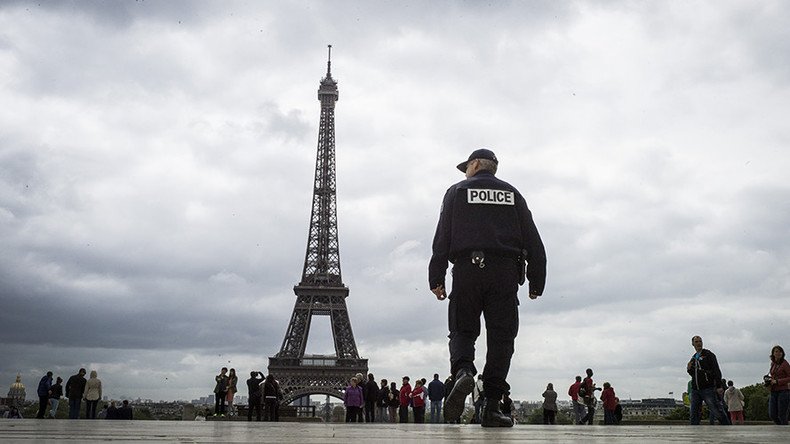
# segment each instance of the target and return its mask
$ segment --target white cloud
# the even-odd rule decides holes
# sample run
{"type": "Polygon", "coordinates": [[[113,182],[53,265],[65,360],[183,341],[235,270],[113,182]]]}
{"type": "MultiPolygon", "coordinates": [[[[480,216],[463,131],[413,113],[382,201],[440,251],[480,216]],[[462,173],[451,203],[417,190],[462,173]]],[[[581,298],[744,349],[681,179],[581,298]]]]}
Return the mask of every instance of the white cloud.
{"type": "Polygon", "coordinates": [[[356,2],[259,4],[194,2],[44,3],[18,1],[0,5],[0,181],[0,354],[12,357],[0,363],[0,385],[22,372],[28,382],[50,367],[65,375],[92,361],[118,395],[188,399],[208,393],[215,370],[230,361],[241,373],[260,368],[279,349],[295,299],[291,287],[300,280],[310,208],[319,112],[316,89],[325,71],[326,44],[333,44],[333,72],[341,90],[336,112],[338,213],[343,277],[351,292],[347,302],[358,345],[378,377],[425,376],[447,373],[446,306],[428,293],[426,267],[442,194],[461,175],[453,168],[475,148],[487,145],[501,158],[500,175],[525,193],[548,250],[549,272],[546,296],[521,303],[522,326],[511,378],[515,398],[537,399],[547,381],[560,387],[589,366],[628,397],[681,393],[692,334],[701,334],[737,384],[759,382],[772,344],[788,342],[782,328],[790,288],[787,124],[790,95],[787,24],[790,10],[783,2],[601,3],[356,2]]]}

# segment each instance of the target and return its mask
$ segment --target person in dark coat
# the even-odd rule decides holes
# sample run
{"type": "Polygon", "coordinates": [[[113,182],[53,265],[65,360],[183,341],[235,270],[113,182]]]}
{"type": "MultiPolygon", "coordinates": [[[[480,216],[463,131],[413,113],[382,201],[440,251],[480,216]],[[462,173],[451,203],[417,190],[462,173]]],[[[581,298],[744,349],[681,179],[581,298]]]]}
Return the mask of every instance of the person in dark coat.
{"type": "Polygon", "coordinates": [[[374,374],[370,373],[363,389],[365,416],[365,422],[370,423],[375,422],[376,399],[378,399],[379,387],[375,380],[374,374]]]}
{"type": "Polygon", "coordinates": [[[51,418],[55,418],[57,411],[60,399],[63,395],[62,378],[57,376],[56,382],[50,389],[49,394],[50,414],[51,418]]]}
{"type": "Polygon", "coordinates": [[[118,410],[118,419],[125,420],[133,420],[133,409],[129,404],[129,400],[124,400],[121,407],[118,410]]]}
{"type": "Polygon", "coordinates": [[[37,390],[37,394],[39,398],[39,409],[36,416],[37,419],[44,419],[45,414],[49,401],[50,389],[53,383],[53,379],[52,378],[53,374],[50,370],[46,375],[42,377],[39,383],[37,390]]]}
{"type": "Polygon", "coordinates": [[[262,399],[261,383],[263,382],[263,375],[261,372],[253,371],[249,374],[251,376],[246,382],[248,390],[248,394],[249,404],[247,414],[248,421],[252,421],[252,416],[253,408],[256,412],[256,421],[261,421],[262,399]]]}
{"type": "Polygon", "coordinates": [[[73,375],[68,379],[65,390],[66,391],[66,395],[69,399],[69,419],[79,419],[80,410],[81,406],[81,402],[87,381],[85,377],[86,371],[84,368],[80,368],[77,374],[73,375]]]}
{"type": "Polygon", "coordinates": [[[278,406],[279,400],[281,395],[279,385],[271,373],[265,379],[263,386],[264,412],[264,421],[271,421],[275,422],[279,421],[278,406]]]}
{"type": "Polygon", "coordinates": [[[427,387],[428,397],[430,401],[430,423],[440,423],[442,415],[442,404],[445,397],[445,385],[439,379],[439,375],[434,373],[434,377],[427,387]]]}
{"type": "Polygon", "coordinates": [[[388,411],[389,392],[388,382],[385,378],[381,380],[376,404],[377,408],[377,422],[388,422],[388,411]]]}
{"type": "Polygon", "coordinates": [[[109,406],[107,407],[105,419],[111,420],[115,420],[120,419],[119,416],[119,410],[116,406],[114,401],[110,401],[109,406]]]}

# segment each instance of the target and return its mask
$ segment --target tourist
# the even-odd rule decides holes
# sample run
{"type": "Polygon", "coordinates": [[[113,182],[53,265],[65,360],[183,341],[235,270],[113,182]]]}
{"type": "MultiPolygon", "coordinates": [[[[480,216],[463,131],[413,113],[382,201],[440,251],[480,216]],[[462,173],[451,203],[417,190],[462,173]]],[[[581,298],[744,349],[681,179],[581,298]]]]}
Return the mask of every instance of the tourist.
{"type": "Polygon", "coordinates": [[[228,414],[232,416],[235,415],[234,410],[234,399],[237,392],[237,388],[238,378],[235,369],[231,367],[228,377],[228,383],[226,396],[227,404],[227,410],[228,414]]]}
{"type": "Polygon", "coordinates": [[[388,405],[387,405],[390,423],[397,423],[397,413],[400,403],[400,395],[395,382],[391,382],[390,385],[388,397],[388,405]]]}
{"type": "MultiPolygon", "coordinates": [[[[454,379],[452,374],[446,378],[444,383],[445,389],[445,393],[444,402],[446,403],[448,397],[452,390],[454,386],[454,379]]],[[[445,419],[445,423],[456,424],[460,424],[460,416],[455,419],[445,419]]]]}
{"type": "Polygon", "coordinates": [[[86,383],[83,397],[86,401],[86,419],[96,419],[97,408],[102,396],[102,384],[100,379],[98,379],[96,370],[91,370],[89,378],[86,383]]]}
{"type": "Polygon", "coordinates": [[[410,395],[412,402],[413,415],[414,419],[414,423],[418,423],[420,424],[424,423],[426,400],[425,402],[426,395],[423,380],[417,380],[414,389],[410,395]]]}
{"type": "Polygon", "coordinates": [[[264,412],[264,421],[268,421],[277,422],[279,419],[278,409],[279,395],[279,386],[271,373],[265,377],[263,388],[264,412]]]}
{"type": "Polygon", "coordinates": [[[97,418],[98,419],[118,420],[118,410],[113,399],[108,403],[110,404],[105,404],[101,412],[98,413],[97,418]]]}
{"type": "Polygon", "coordinates": [[[568,394],[571,398],[571,404],[573,407],[573,424],[581,424],[584,416],[585,406],[579,401],[579,390],[582,384],[582,377],[577,375],[576,380],[568,389],[568,394]]]}
{"type": "Polygon", "coordinates": [[[618,397],[615,397],[616,406],[615,407],[614,414],[615,424],[619,424],[622,422],[623,414],[622,410],[622,406],[618,397]]]}
{"type": "Polygon", "coordinates": [[[79,419],[79,415],[81,407],[81,402],[86,384],[87,380],[85,378],[86,371],[84,368],[80,368],[77,374],[71,376],[67,382],[65,390],[67,396],[69,400],[69,419],[79,419]]]}
{"type": "Polygon", "coordinates": [[[500,408],[502,413],[512,419],[513,402],[509,395],[510,395],[510,392],[504,392],[503,397],[500,408]]]}
{"type": "Polygon", "coordinates": [[[363,388],[364,404],[364,412],[365,422],[370,423],[375,422],[375,418],[376,402],[378,398],[379,391],[379,387],[375,380],[374,374],[370,373],[368,375],[368,379],[363,388]]]}
{"type": "Polygon", "coordinates": [[[225,405],[228,388],[228,384],[227,367],[223,367],[219,375],[215,376],[216,385],[214,389],[215,399],[215,406],[214,417],[224,417],[225,411],[225,405]]]}
{"type": "Polygon", "coordinates": [[[408,423],[408,410],[411,400],[410,396],[412,389],[410,383],[409,384],[410,378],[407,376],[403,376],[402,383],[399,394],[399,417],[400,423],[408,423]]]}
{"type": "Polygon", "coordinates": [[[128,400],[123,400],[122,405],[118,410],[117,414],[117,418],[123,420],[133,420],[133,410],[128,400]]]}
{"type": "Polygon", "coordinates": [[[54,419],[56,416],[60,398],[63,396],[62,377],[57,377],[55,382],[50,389],[49,393],[50,417],[54,419]]]}
{"type": "Polygon", "coordinates": [[[717,392],[723,392],[721,372],[715,354],[707,349],[703,348],[703,342],[701,336],[693,336],[692,342],[695,352],[687,364],[687,371],[692,378],[690,393],[691,400],[690,425],[699,425],[703,400],[708,407],[709,414],[719,420],[720,425],[727,425],[729,421],[719,407],[717,392]]]}
{"type": "Polygon", "coordinates": [[[744,401],[744,396],[740,390],[735,387],[733,381],[729,380],[727,383],[728,388],[724,393],[724,400],[727,406],[730,418],[732,424],[744,424],[744,417],[743,413],[744,401]]]}
{"type": "Polygon", "coordinates": [[[382,379],[380,382],[380,387],[378,391],[376,404],[377,406],[377,422],[388,422],[388,410],[389,394],[390,392],[387,379],[382,379]]]}
{"type": "Polygon", "coordinates": [[[430,400],[430,423],[438,423],[442,422],[442,405],[445,395],[445,385],[439,379],[439,374],[434,374],[433,380],[428,385],[428,397],[430,400]]]}
{"type": "Polygon", "coordinates": [[[346,389],[344,395],[344,404],[346,408],[346,422],[358,422],[360,412],[364,405],[364,397],[362,388],[358,386],[358,381],[356,377],[352,377],[349,385],[346,389]]]}
{"type": "Polygon", "coordinates": [[[788,425],[788,415],[790,407],[790,365],[785,358],[785,352],[781,346],[777,345],[772,348],[770,357],[771,363],[769,372],[766,376],[766,384],[770,387],[769,410],[769,415],[776,425],[788,425]]]}
{"type": "Polygon", "coordinates": [[[23,417],[21,413],[15,405],[11,405],[9,409],[4,415],[5,418],[10,419],[23,419],[23,417]]]}
{"type": "Polygon", "coordinates": [[[263,381],[263,374],[258,371],[250,371],[250,377],[246,382],[248,389],[248,402],[247,417],[248,421],[252,421],[252,415],[254,409],[256,413],[256,421],[261,421],[262,405],[262,397],[261,384],[263,381]]]}
{"type": "Polygon", "coordinates": [[[37,394],[39,398],[39,408],[36,417],[38,419],[44,419],[45,414],[49,401],[50,389],[53,383],[52,377],[53,373],[49,370],[41,379],[38,386],[37,390],[37,394]]]}
{"type": "Polygon", "coordinates": [[[600,398],[602,402],[604,410],[604,425],[615,425],[615,419],[614,412],[617,404],[615,400],[616,396],[614,390],[611,386],[609,382],[605,382],[603,386],[603,390],[600,398]]]}
{"type": "Polygon", "coordinates": [[[472,400],[475,411],[472,423],[476,424],[480,423],[480,411],[483,405],[485,398],[483,378],[483,374],[478,374],[477,382],[475,384],[471,392],[472,396],[472,400]]]}
{"type": "Polygon", "coordinates": [[[544,399],[542,407],[543,407],[543,423],[547,425],[555,425],[556,423],[557,403],[556,403],[558,395],[554,389],[552,383],[548,383],[546,389],[542,395],[544,399]]]}
{"type": "Polygon", "coordinates": [[[586,372],[587,377],[583,380],[579,390],[579,396],[582,397],[584,403],[587,409],[586,415],[582,419],[581,423],[584,424],[592,425],[594,420],[595,408],[597,401],[594,395],[594,391],[602,389],[596,387],[592,378],[594,374],[592,369],[588,368],[586,372]]]}

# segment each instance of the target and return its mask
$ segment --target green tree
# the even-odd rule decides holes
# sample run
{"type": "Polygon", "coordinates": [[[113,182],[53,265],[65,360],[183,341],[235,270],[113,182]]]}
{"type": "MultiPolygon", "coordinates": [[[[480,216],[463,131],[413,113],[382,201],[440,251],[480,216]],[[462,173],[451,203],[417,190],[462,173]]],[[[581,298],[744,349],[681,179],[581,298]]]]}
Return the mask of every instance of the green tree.
{"type": "Polygon", "coordinates": [[[666,416],[665,417],[666,420],[684,420],[688,421],[690,418],[690,411],[689,407],[685,406],[680,406],[675,409],[666,416]]]}
{"type": "Polygon", "coordinates": [[[761,382],[753,385],[741,388],[741,391],[744,396],[744,413],[745,419],[753,421],[768,421],[770,420],[768,412],[768,400],[770,396],[769,390],[761,382]]]}

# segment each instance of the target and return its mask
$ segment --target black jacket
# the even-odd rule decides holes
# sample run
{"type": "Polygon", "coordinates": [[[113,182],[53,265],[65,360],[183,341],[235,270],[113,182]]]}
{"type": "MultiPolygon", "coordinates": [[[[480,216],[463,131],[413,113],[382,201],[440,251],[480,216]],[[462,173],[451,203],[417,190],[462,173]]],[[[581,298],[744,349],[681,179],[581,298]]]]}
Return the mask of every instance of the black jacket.
{"type": "Polygon", "coordinates": [[[692,378],[692,387],[697,390],[712,388],[723,388],[721,381],[722,375],[715,354],[709,350],[703,348],[698,355],[696,352],[690,359],[691,366],[688,368],[688,372],[692,378]]]}
{"type": "Polygon", "coordinates": [[[85,377],[78,374],[71,376],[68,380],[65,388],[67,398],[82,399],[85,387],[87,381],[85,377]]]}
{"type": "Polygon", "coordinates": [[[50,388],[49,397],[51,399],[60,399],[61,396],[62,398],[63,392],[63,388],[61,384],[60,383],[56,383],[50,388]]]}
{"type": "Polygon", "coordinates": [[[545,287],[546,269],[546,255],[544,246],[525,200],[516,188],[486,171],[480,171],[474,176],[450,187],[445,194],[433,244],[433,253],[429,266],[429,284],[431,289],[444,284],[448,261],[453,263],[462,256],[477,249],[489,254],[516,258],[522,255],[522,250],[526,250],[527,273],[530,294],[541,295],[545,287]]]}
{"type": "Polygon", "coordinates": [[[363,392],[363,395],[365,402],[374,402],[378,399],[379,391],[379,386],[375,380],[368,380],[365,384],[363,392]]]}

